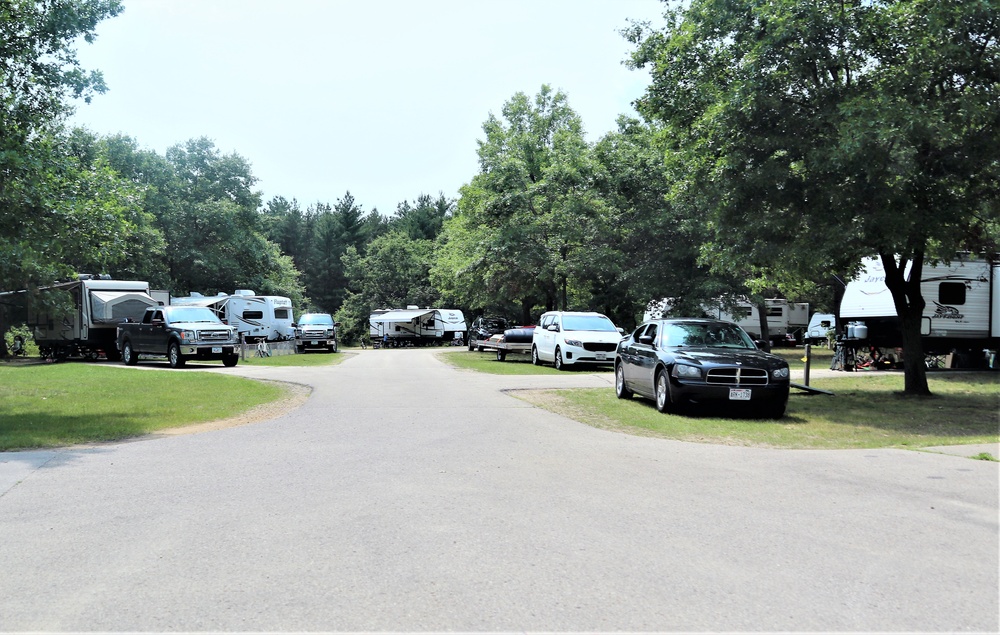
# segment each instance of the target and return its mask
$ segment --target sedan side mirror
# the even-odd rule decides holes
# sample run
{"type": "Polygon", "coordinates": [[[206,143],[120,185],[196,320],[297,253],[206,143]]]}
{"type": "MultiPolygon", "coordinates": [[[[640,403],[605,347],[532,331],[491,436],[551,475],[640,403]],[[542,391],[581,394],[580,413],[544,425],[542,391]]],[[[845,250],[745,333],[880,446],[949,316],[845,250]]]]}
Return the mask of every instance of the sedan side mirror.
{"type": "Polygon", "coordinates": [[[754,340],[754,343],[757,347],[759,349],[766,352],[770,352],[770,343],[765,340],[757,339],[759,340],[754,340]]]}
{"type": "Polygon", "coordinates": [[[651,344],[653,343],[654,337],[650,335],[643,335],[639,337],[639,339],[640,343],[647,344],[651,344]]]}

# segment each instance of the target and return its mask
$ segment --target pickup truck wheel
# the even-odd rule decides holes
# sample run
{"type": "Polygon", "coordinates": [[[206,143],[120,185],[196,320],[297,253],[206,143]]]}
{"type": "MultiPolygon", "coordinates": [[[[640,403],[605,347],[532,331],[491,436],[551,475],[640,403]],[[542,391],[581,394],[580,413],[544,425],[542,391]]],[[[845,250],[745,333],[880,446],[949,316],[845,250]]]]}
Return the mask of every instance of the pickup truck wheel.
{"type": "Polygon", "coordinates": [[[185,365],[185,360],[181,353],[177,342],[171,342],[168,347],[168,353],[167,355],[169,364],[171,368],[183,368],[185,365]]]}
{"type": "Polygon", "coordinates": [[[239,355],[235,354],[230,354],[232,355],[227,355],[223,357],[223,365],[226,367],[235,367],[237,364],[239,359],[239,355]]]}
{"type": "Polygon", "coordinates": [[[122,351],[122,360],[124,364],[129,366],[136,365],[138,361],[138,356],[133,349],[130,341],[126,340],[123,344],[122,351]]]}
{"type": "Polygon", "coordinates": [[[330,352],[335,353],[339,352],[338,351],[338,346],[336,342],[330,347],[330,352]]]}

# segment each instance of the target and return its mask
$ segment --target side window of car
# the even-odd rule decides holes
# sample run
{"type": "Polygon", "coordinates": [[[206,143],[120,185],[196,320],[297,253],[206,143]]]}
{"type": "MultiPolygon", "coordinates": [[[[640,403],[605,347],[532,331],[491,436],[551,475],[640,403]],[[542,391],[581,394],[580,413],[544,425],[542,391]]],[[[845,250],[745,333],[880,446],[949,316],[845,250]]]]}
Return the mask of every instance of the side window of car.
{"type": "Polygon", "coordinates": [[[543,330],[553,323],[553,316],[549,315],[543,315],[540,326],[543,330]]]}
{"type": "Polygon", "coordinates": [[[638,343],[641,336],[647,327],[647,325],[641,325],[636,328],[632,335],[632,342],[638,343]]]}
{"type": "Polygon", "coordinates": [[[656,345],[657,343],[657,324],[650,324],[647,329],[644,335],[651,337],[651,344],[656,345]]]}

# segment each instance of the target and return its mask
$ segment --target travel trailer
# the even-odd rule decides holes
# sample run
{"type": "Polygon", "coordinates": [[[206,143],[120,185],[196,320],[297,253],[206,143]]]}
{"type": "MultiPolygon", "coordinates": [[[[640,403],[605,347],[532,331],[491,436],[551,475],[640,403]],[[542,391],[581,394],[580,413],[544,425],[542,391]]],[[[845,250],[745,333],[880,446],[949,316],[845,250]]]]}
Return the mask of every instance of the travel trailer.
{"type": "Polygon", "coordinates": [[[214,296],[205,296],[196,292],[186,297],[175,297],[170,299],[171,305],[202,306],[212,309],[225,323],[236,327],[240,335],[247,341],[280,341],[294,338],[292,302],[289,298],[280,296],[258,296],[251,290],[237,290],[233,295],[221,294],[214,296]]]}
{"type": "MultiPolygon", "coordinates": [[[[800,342],[809,323],[809,303],[791,303],[784,299],[766,299],[766,303],[769,338],[772,343],[786,341],[790,335],[800,342]]],[[[702,306],[703,316],[687,316],[690,317],[709,317],[734,322],[755,339],[761,339],[759,313],[757,307],[746,300],[737,304],[736,309],[732,312],[723,309],[722,304],[702,306]]],[[[669,315],[671,304],[669,297],[649,302],[643,321],[665,317],[669,315]]]]}
{"type": "Polygon", "coordinates": [[[96,359],[103,353],[107,359],[117,361],[120,357],[115,342],[117,325],[126,320],[139,321],[149,306],[155,306],[159,303],[150,294],[150,288],[148,282],[112,280],[106,276],[98,277],[83,275],[79,280],[50,286],[43,289],[43,293],[64,293],[73,307],[69,312],[61,315],[36,310],[29,305],[27,312],[27,324],[33,331],[33,336],[42,357],[65,359],[69,357],[81,357],[96,359]]]}
{"type": "MultiPolygon", "coordinates": [[[[924,265],[920,285],[922,296],[926,304],[921,320],[921,331],[926,352],[946,352],[956,349],[980,355],[985,348],[996,351],[1000,343],[1000,264],[980,259],[955,260],[950,264],[924,265]]],[[[885,283],[885,273],[880,259],[872,258],[864,260],[862,273],[847,285],[840,306],[841,323],[862,322],[867,328],[867,339],[873,345],[880,347],[897,347],[902,345],[899,322],[891,294],[885,283]]],[[[909,278],[910,270],[908,266],[905,274],[909,278]]]]}
{"type": "Polygon", "coordinates": [[[836,330],[836,318],[834,314],[822,313],[813,313],[804,336],[804,340],[812,344],[822,344],[828,342],[828,333],[836,330]]]}
{"type": "Polygon", "coordinates": [[[420,345],[438,343],[449,343],[461,339],[464,343],[467,327],[463,313],[454,309],[419,308],[411,306],[404,309],[384,309],[375,311],[370,314],[370,336],[372,340],[385,342],[393,346],[406,345],[420,345]]]}

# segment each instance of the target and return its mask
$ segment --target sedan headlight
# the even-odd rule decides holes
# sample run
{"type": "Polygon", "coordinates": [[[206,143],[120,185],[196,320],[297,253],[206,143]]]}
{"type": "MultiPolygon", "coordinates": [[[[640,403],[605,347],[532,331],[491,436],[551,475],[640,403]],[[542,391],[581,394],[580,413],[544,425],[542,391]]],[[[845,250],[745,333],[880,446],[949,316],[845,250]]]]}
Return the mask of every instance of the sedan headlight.
{"type": "Polygon", "coordinates": [[[772,377],[775,379],[787,379],[789,376],[789,368],[784,366],[783,368],[779,368],[772,371],[772,377]]]}
{"type": "Polygon", "coordinates": [[[580,340],[566,339],[565,342],[566,345],[581,348],[583,348],[583,344],[580,340]]]}
{"type": "Polygon", "coordinates": [[[679,364],[675,366],[675,375],[679,377],[690,378],[701,378],[701,369],[698,367],[679,364]]]}

